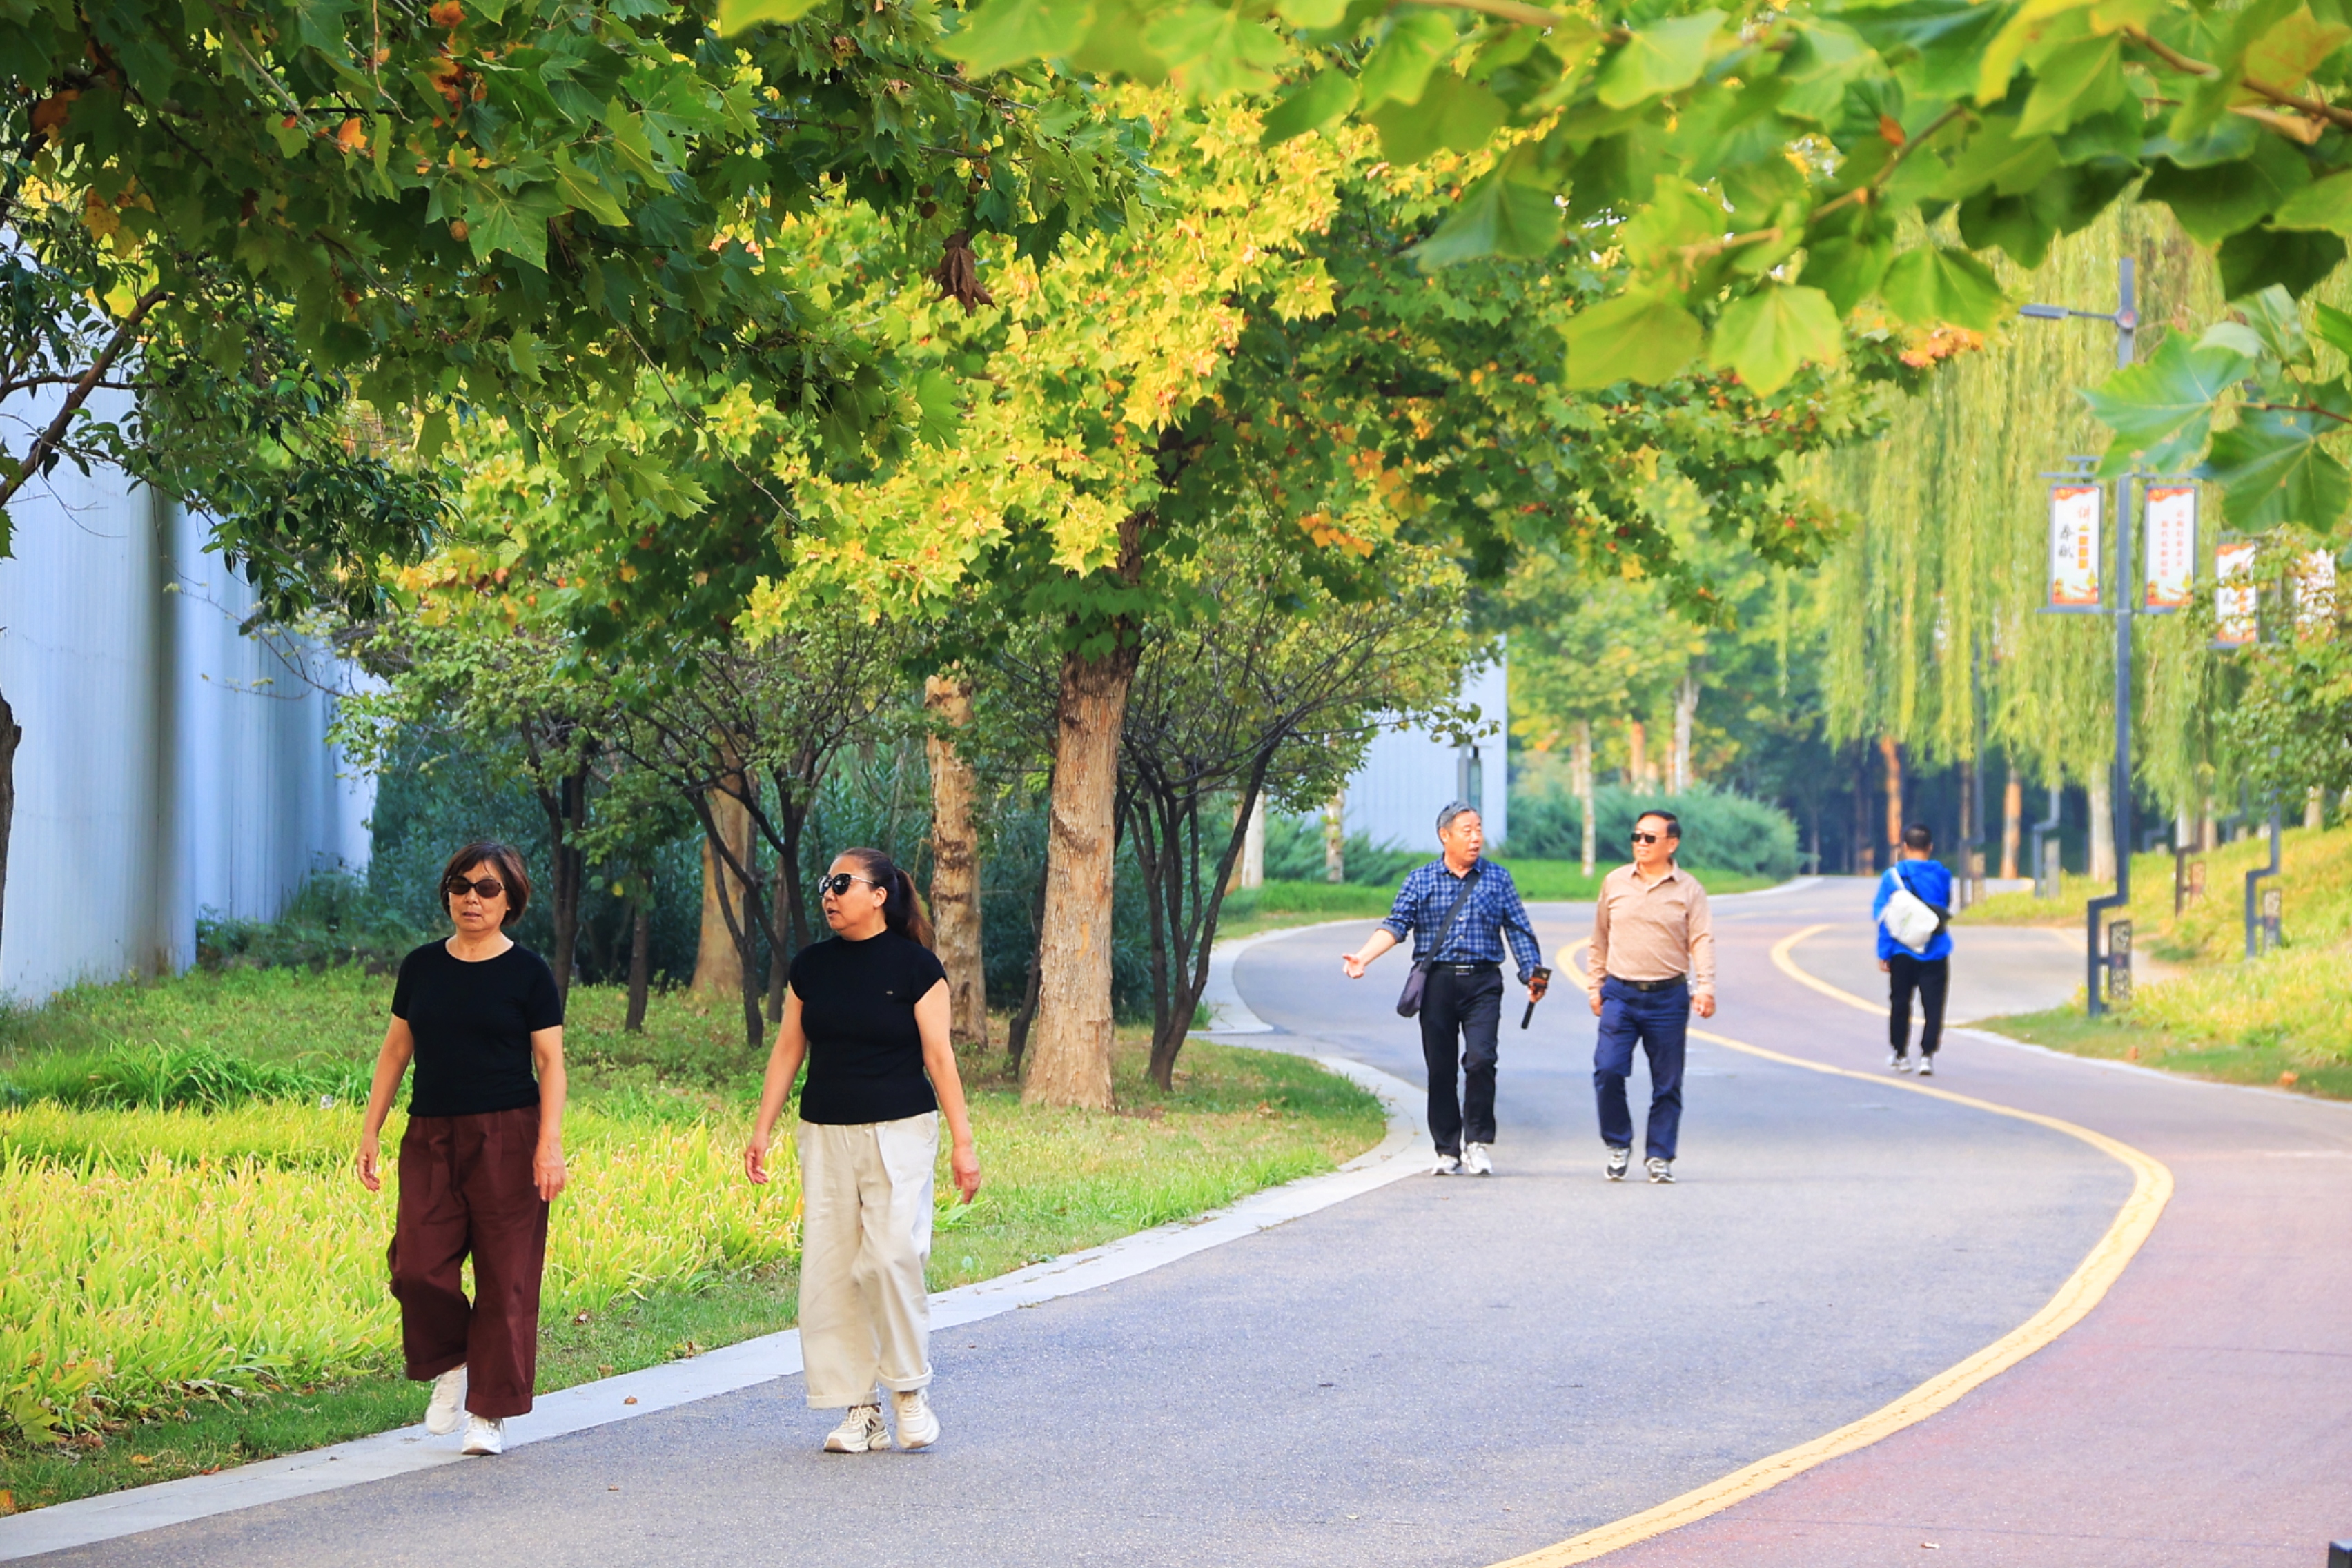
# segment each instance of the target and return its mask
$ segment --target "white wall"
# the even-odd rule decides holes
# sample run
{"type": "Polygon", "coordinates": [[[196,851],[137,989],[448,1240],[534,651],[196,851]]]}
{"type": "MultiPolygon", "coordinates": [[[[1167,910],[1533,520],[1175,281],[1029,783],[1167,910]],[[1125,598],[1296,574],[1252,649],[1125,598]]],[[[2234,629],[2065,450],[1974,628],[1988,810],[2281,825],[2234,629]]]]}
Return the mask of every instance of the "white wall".
{"type": "MultiPolygon", "coordinates": [[[[1399,731],[1390,726],[1372,742],[1364,763],[1346,784],[1345,828],[1349,832],[1364,831],[1376,843],[1436,852],[1436,813],[1461,794],[1462,750],[1424,731],[1399,731]]],[[[1499,846],[1507,838],[1507,659],[1472,671],[1465,680],[1462,696],[1478,710],[1482,725],[1492,726],[1477,745],[1482,785],[1477,801],[1488,842],[1499,846]]]]}
{"type": "Polygon", "coordinates": [[[200,551],[204,524],[105,469],[85,478],[68,465],[18,494],[13,511],[15,559],[0,561],[0,688],[24,732],[15,763],[17,797],[0,926],[0,992],[32,1001],[77,981],[173,972],[193,961],[197,911],[270,918],[315,865],[365,867],[373,781],[346,781],[325,737],[332,700],[302,679],[288,658],[318,658],[315,649],[281,653],[236,631],[252,595],[218,558],[200,551]]]}

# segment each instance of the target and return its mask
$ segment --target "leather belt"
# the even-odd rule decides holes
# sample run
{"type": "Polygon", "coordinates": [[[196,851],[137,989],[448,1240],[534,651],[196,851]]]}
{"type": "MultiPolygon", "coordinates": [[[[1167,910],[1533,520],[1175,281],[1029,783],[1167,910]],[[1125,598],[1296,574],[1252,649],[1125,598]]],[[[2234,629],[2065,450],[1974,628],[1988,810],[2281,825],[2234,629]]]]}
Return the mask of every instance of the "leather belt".
{"type": "Polygon", "coordinates": [[[1443,963],[1433,967],[1461,976],[1499,972],[1499,964],[1492,962],[1461,963],[1443,963]]]}
{"type": "Polygon", "coordinates": [[[1668,990],[1686,984],[1687,975],[1678,975],[1660,980],[1637,980],[1611,974],[1610,979],[1615,980],[1618,984],[1645,994],[1653,994],[1668,990]]]}

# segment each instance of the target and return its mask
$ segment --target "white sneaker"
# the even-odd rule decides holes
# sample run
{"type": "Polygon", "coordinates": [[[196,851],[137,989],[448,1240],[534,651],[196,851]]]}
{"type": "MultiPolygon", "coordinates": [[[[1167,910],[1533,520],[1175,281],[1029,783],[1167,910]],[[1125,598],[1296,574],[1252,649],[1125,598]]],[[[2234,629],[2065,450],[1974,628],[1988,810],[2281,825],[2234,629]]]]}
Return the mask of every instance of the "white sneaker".
{"type": "Polygon", "coordinates": [[[1606,1171],[1607,1179],[1612,1182],[1622,1181],[1627,1173],[1631,1159],[1631,1149],[1626,1146],[1608,1146],[1606,1171]]]}
{"type": "Polygon", "coordinates": [[[1912,1068],[1912,1063],[1907,1055],[1901,1053],[1891,1053],[1888,1064],[1890,1069],[1898,1072],[1909,1072],[1912,1068]]]}
{"type": "Polygon", "coordinates": [[[503,1452],[503,1419],[480,1416],[469,1413],[462,1449],[463,1454],[476,1456],[497,1456],[503,1452]]]}
{"type": "Polygon", "coordinates": [[[841,1423],[824,1439],[823,1447],[824,1452],[854,1454],[889,1449],[891,1443],[878,1405],[855,1405],[846,1411],[841,1423]]]}
{"type": "Polygon", "coordinates": [[[1675,1181],[1671,1161],[1659,1157],[1650,1157],[1643,1161],[1648,1181],[1655,1184],[1671,1184],[1675,1181]]]}
{"type": "Polygon", "coordinates": [[[1461,1173],[1463,1167],[1462,1161],[1458,1156],[1441,1152],[1435,1157],[1431,1174],[1440,1176],[1448,1176],[1461,1173]]]}
{"type": "Polygon", "coordinates": [[[1495,1173],[1488,1145],[1482,1143],[1473,1142],[1465,1145],[1462,1164],[1465,1173],[1488,1177],[1495,1173]]]}
{"type": "Polygon", "coordinates": [[[467,1387],[467,1368],[462,1364],[441,1374],[435,1380],[425,1418],[426,1432],[436,1436],[445,1436],[457,1429],[467,1387]]]}
{"type": "Polygon", "coordinates": [[[900,1448],[909,1451],[926,1447],[939,1439],[941,1428],[937,1416],[929,1405],[924,1391],[919,1390],[892,1393],[897,1426],[896,1441],[900,1448]]]}
{"type": "Polygon", "coordinates": [[[1933,1054],[1921,1056],[1916,1070],[1917,1076],[1924,1078],[1933,1076],[1935,1072],[1933,1054]]]}

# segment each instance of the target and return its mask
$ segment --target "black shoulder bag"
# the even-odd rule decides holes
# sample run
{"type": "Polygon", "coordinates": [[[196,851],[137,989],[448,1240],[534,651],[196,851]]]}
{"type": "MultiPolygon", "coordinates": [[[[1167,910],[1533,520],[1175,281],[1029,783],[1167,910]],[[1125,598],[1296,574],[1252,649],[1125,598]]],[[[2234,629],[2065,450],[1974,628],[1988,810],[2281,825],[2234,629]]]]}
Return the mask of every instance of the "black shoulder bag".
{"type": "Polygon", "coordinates": [[[1415,1017],[1421,1009],[1429,972],[1443,955],[1445,946],[1450,944],[1454,921],[1484,870],[1482,859],[1473,867],[1441,922],[1438,944],[1431,959],[1414,962],[1395,1006],[1398,1014],[1406,1018],[1415,1017]]]}

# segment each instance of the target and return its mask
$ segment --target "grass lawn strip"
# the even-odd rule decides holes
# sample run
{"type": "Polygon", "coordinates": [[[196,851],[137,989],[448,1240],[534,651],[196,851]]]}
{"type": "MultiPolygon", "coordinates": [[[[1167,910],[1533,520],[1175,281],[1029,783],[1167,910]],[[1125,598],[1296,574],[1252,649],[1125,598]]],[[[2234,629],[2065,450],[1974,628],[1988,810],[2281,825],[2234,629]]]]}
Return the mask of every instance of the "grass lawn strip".
{"type": "MultiPolygon", "coordinates": [[[[225,1376],[130,1382],[117,1361],[96,1420],[54,1447],[0,1441],[0,1507],[19,1510],[312,1447],[415,1421],[422,1391],[397,1375],[394,1319],[381,1290],[381,1248],[391,1224],[390,1193],[370,1199],[344,1173],[356,1114],[350,1107],[257,1103],[217,1110],[76,1110],[39,1102],[0,1114],[0,1159],[8,1182],[112,1189],[118,1220],[138,1225],[140,1182],[214,1185],[212,1215],[277,1184],[334,1208],[348,1287],[341,1339],[316,1331],[296,1351],[232,1342],[225,1376]]],[[[562,1279],[551,1257],[539,1386],[546,1392],[791,1327],[796,1289],[793,1207],[734,1180],[732,1152],[756,1087],[756,1066],[743,1061],[732,1008],[699,1009],[689,997],[659,997],[646,1037],[620,1036],[618,995],[575,990],[569,1030],[579,1122],[572,1142],[581,1186],[559,1203],[553,1237],[604,1231],[604,1272],[562,1279]],[[646,1153],[650,1201],[595,1225],[593,1167],[632,1149],[646,1153]],[[665,1231],[667,1204],[700,1217],[665,1231]],[[654,1254],[619,1265],[627,1246],[654,1254]]],[[[1118,1115],[1023,1108],[997,1058],[965,1064],[989,1185],[972,1209],[943,1211],[929,1278],[934,1290],[978,1280],[1229,1203],[1251,1191],[1332,1168],[1381,1140],[1385,1120],[1374,1098],[1301,1058],[1199,1044],[1189,1048],[1173,1094],[1162,1096],[1142,1078],[1142,1040],[1128,1038],[1118,1049],[1118,1115]]],[[[70,993],[55,1010],[10,1019],[0,1077],[36,1077],[58,1056],[214,1039],[280,1062],[370,1026],[344,1055],[370,1055],[387,982],[342,970],[317,975],[253,971],[70,993]]],[[[59,1361],[106,1359],[142,1346],[142,1323],[171,1316],[161,1296],[195,1294],[170,1250],[151,1239],[148,1250],[108,1289],[150,1296],[78,1325],[59,1361]]],[[[8,1226],[81,1226],[61,1266],[91,1274],[91,1212],[107,1205],[75,1194],[31,1205],[10,1194],[8,1226]]],[[[37,1379],[35,1341],[60,1344],[58,1326],[21,1296],[0,1321],[5,1388],[37,1379]]],[[[198,1286],[226,1300],[236,1288],[270,1289],[233,1226],[213,1259],[236,1278],[198,1286]]],[[[302,1302],[267,1313],[261,1335],[300,1341],[302,1302]]],[[[322,1310],[334,1293],[300,1269],[285,1281],[322,1310]]],[[[13,1255],[36,1258],[43,1244],[19,1235],[13,1255]]]]}
{"type": "MultiPolygon", "coordinates": [[[[2207,866],[2206,895],[2173,915],[2173,861],[2168,853],[2134,858],[2131,910],[2137,944],[2154,957],[2182,968],[2177,977],[2139,987],[2128,1007],[2093,1020],[2074,1006],[1975,1021],[1973,1026],[2074,1054],[2126,1060],[2236,1084],[2270,1086],[2333,1098],[2352,1098],[2352,973],[2345,949],[2352,940],[2352,827],[2316,832],[2289,828],[2280,837],[2286,946],[2256,961],[2242,957],[2243,875],[2269,859],[2268,845],[2250,838],[2201,856],[2207,866]]],[[[1963,913],[1961,924],[2061,924],[2080,930],[2083,900],[2103,889],[2069,878],[2061,901],[2035,900],[2029,892],[2000,895],[1963,913]]]]}

